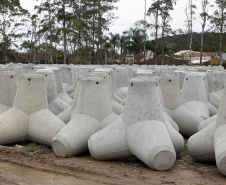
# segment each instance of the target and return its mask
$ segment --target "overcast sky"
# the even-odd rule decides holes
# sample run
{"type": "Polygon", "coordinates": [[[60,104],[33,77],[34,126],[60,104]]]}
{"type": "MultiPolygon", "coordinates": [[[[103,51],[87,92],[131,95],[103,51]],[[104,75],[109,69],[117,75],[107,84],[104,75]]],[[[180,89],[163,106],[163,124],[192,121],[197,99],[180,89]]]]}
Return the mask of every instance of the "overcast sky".
{"type": "MultiPolygon", "coordinates": [[[[128,28],[132,27],[135,22],[144,18],[144,14],[145,0],[120,0],[116,5],[118,8],[118,10],[115,10],[115,14],[118,18],[118,19],[114,21],[113,25],[110,26],[110,32],[114,33],[118,33],[120,34],[124,31],[130,29],[128,28]]],[[[185,22],[186,18],[185,14],[184,9],[188,0],[178,0],[176,6],[175,6],[173,11],[170,13],[173,20],[171,23],[171,28],[172,26],[173,30],[180,29],[184,30],[185,28],[185,22]]],[[[194,22],[193,30],[197,32],[201,32],[201,22],[199,14],[200,14],[202,10],[201,3],[202,0],[193,0],[194,4],[198,7],[196,11],[195,9],[196,15],[196,19],[194,22]]],[[[35,4],[35,0],[20,0],[22,7],[29,10],[31,12],[35,4]]],[[[148,9],[153,1],[154,0],[146,0],[147,2],[147,9],[148,9]]],[[[214,4],[214,0],[209,0],[210,4],[214,4]]],[[[147,21],[151,22],[150,18],[148,17],[147,16],[147,21]]],[[[212,9],[209,9],[209,13],[212,13],[212,9]]]]}
{"type": "MultiPolygon", "coordinates": [[[[144,19],[145,0],[120,0],[116,5],[118,6],[118,10],[114,14],[119,17],[110,28],[111,31],[115,33],[116,32],[121,34],[123,31],[128,29],[138,20],[144,19]]],[[[172,26],[173,30],[180,29],[185,29],[185,23],[186,17],[184,9],[186,5],[187,0],[178,0],[176,5],[174,6],[174,10],[170,12],[170,14],[173,19],[171,23],[171,28],[172,26]]],[[[194,31],[200,32],[201,30],[201,26],[200,22],[201,22],[199,14],[202,12],[201,0],[193,0],[194,4],[197,6],[197,10],[195,10],[197,19],[194,22],[194,31]]],[[[146,0],[147,4],[147,9],[148,9],[153,1],[154,0],[146,0]]],[[[209,0],[210,4],[214,4],[214,0],[209,0]]],[[[147,17],[147,21],[152,22],[154,21],[147,17]]],[[[212,9],[209,9],[209,13],[212,13],[212,9]]]]}

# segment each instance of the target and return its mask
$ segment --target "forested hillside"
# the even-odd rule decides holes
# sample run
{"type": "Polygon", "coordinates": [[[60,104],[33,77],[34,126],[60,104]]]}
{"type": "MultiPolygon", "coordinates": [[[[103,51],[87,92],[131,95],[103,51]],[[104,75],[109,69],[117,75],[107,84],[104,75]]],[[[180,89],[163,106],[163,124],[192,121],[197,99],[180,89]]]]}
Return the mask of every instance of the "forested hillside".
{"type": "MultiPolygon", "coordinates": [[[[188,34],[179,34],[181,35],[176,35],[168,37],[167,41],[167,45],[173,52],[177,52],[181,50],[189,50],[189,38],[188,34]]],[[[219,48],[219,34],[215,33],[206,32],[204,35],[204,46],[203,51],[206,52],[218,52],[219,48]]],[[[200,51],[201,39],[201,33],[193,33],[193,37],[192,48],[193,51],[200,51]]],[[[226,52],[226,33],[224,33],[223,36],[223,52],[226,52]]]]}

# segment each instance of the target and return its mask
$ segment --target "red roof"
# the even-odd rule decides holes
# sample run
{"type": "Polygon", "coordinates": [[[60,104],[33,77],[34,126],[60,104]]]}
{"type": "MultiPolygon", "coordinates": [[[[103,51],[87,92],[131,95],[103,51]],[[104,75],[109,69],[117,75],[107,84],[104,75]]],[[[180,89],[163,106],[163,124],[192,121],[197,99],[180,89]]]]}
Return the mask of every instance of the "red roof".
{"type": "MultiPolygon", "coordinates": [[[[214,52],[202,52],[202,56],[210,56],[214,56],[214,52]]],[[[193,52],[193,56],[198,57],[200,57],[201,56],[201,52],[193,52]]]]}
{"type": "MultiPolygon", "coordinates": [[[[149,56],[145,57],[145,59],[146,61],[154,58],[154,56],[149,56]]],[[[139,61],[142,62],[144,61],[144,58],[143,58],[139,61]]]]}

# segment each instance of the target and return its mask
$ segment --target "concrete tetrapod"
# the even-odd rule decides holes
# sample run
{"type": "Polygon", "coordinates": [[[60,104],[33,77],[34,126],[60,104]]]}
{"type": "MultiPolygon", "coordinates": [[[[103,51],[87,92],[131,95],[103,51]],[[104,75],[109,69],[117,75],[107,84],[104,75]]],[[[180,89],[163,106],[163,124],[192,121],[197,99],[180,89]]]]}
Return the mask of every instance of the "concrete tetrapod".
{"type": "Polygon", "coordinates": [[[22,67],[22,74],[35,74],[35,73],[38,68],[39,67],[31,63],[30,64],[24,65],[22,67]]]}
{"type": "Polygon", "coordinates": [[[72,104],[72,98],[64,91],[61,78],[60,71],[58,68],[51,68],[51,70],[53,70],[56,83],[57,93],[58,91],[58,97],[70,105],[72,104]]]}
{"type": "Polygon", "coordinates": [[[71,87],[72,85],[73,87],[73,79],[72,70],[70,66],[64,66],[60,67],[60,72],[62,81],[63,89],[65,90],[71,87]]]}
{"type": "Polygon", "coordinates": [[[114,70],[112,69],[114,68],[98,68],[93,72],[104,72],[110,75],[109,77],[111,89],[112,89],[112,96],[113,100],[119,103],[119,104],[123,104],[123,100],[124,102],[123,98],[122,98],[117,95],[116,86],[115,88],[115,83],[113,75],[114,70]]]}
{"type": "Polygon", "coordinates": [[[113,99],[113,94],[111,85],[110,80],[110,73],[104,71],[98,70],[98,72],[95,71],[91,74],[96,75],[100,77],[103,77],[106,81],[108,90],[111,103],[112,104],[113,112],[117,114],[118,115],[122,114],[124,109],[124,106],[120,104],[114,100],[113,99]]]}
{"type": "MultiPolygon", "coordinates": [[[[113,112],[117,114],[118,115],[122,114],[124,107],[120,104],[114,100],[113,99],[113,94],[111,85],[110,80],[110,72],[111,71],[107,70],[98,69],[96,72],[96,70],[91,74],[89,76],[96,76],[104,78],[106,82],[109,95],[113,110],[113,112]]],[[[75,109],[77,105],[78,95],[79,94],[80,86],[82,79],[88,77],[88,74],[87,76],[80,76],[80,78],[78,78],[77,83],[76,89],[74,94],[74,98],[72,106],[72,110],[74,110],[75,109]]]]}
{"type": "Polygon", "coordinates": [[[226,88],[225,86],[223,93],[220,104],[216,122],[216,130],[214,136],[214,142],[215,156],[218,169],[224,175],[226,175],[226,138],[225,134],[226,130],[226,88]]]}
{"type": "MultiPolygon", "coordinates": [[[[112,109],[114,113],[118,115],[122,114],[124,107],[120,104],[114,100],[113,99],[113,94],[111,85],[110,80],[110,74],[111,74],[109,69],[102,69],[98,68],[100,69],[96,70],[90,75],[89,76],[96,76],[103,77],[105,80],[107,84],[107,87],[110,99],[112,105],[112,109]]],[[[68,123],[73,115],[72,113],[71,115],[71,110],[75,110],[77,106],[77,104],[79,93],[80,88],[82,79],[88,77],[88,76],[82,76],[82,73],[78,79],[77,78],[76,88],[74,93],[74,97],[72,105],[72,107],[67,109],[68,110],[63,111],[62,113],[58,115],[59,118],[66,123],[68,123]]],[[[113,120],[113,116],[114,117],[116,116],[113,114],[111,114],[113,120]]],[[[76,70],[78,73],[79,71],[78,69],[78,71],[76,70]]]]}
{"type": "Polygon", "coordinates": [[[190,136],[198,132],[198,124],[204,120],[201,118],[182,104],[182,102],[180,94],[180,88],[178,78],[174,76],[166,75],[168,76],[162,77],[161,77],[160,81],[163,97],[163,99],[166,111],[173,119],[177,124],[179,128],[180,133],[186,136],[190,136]]]}
{"type": "Polygon", "coordinates": [[[184,79],[185,74],[187,73],[181,70],[175,70],[174,73],[175,76],[178,77],[179,81],[180,88],[181,90],[183,85],[184,79]]]}
{"type": "Polygon", "coordinates": [[[185,77],[182,89],[181,99],[184,106],[191,111],[201,118],[204,119],[206,119],[210,117],[209,109],[208,104],[208,99],[205,82],[206,79],[204,75],[203,74],[193,73],[188,73],[190,74],[186,74],[185,77]]]}
{"type": "Polygon", "coordinates": [[[112,123],[113,121],[118,119],[118,116],[112,112],[112,108],[106,83],[104,79],[99,77],[88,77],[83,79],[81,85],[79,93],[78,100],[76,108],[72,110],[70,122],[58,133],[56,135],[53,139],[52,143],[53,149],[56,155],[62,157],[77,155],[88,150],[88,140],[90,136],[98,131],[102,128],[112,123]]]}
{"type": "Polygon", "coordinates": [[[76,109],[79,95],[80,88],[82,79],[84,78],[84,76],[80,76],[77,80],[76,84],[76,88],[74,94],[74,98],[72,104],[73,105],[69,108],[65,110],[57,116],[65,123],[68,123],[71,119],[74,116],[71,114],[72,110],[76,109]]]}
{"type": "Polygon", "coordinates": [[[167,170],[174,164],[176,157],[175,149],[178,155],[184,149],[184,142],[183,138],[175,128],[171,124],[170,120],[166,120],[168,116],[164,116],[164,112],[161,100],[161,94],[159,94],[159,85],[156,80],[142,77],[137,78],[133,78],[129,87],[124,110],[123,118],[117,121],[96,133],[91,136],[88,142],[89,149],[91,154],[95,159],[104,160],[114,159],[131,156],[133,154],[152,168],[159,170],[167,170]],[[158,135],[158,140],[155,139],[158,135]]]}
{"type": "Polygon", "coordinates": [[[115,90],[117,95],[123,100],[126,98],[126,93],[127,95],[129,80],[130,82],[129,71],[124,67],[116,67],[116,69],[115,69],[113,74],[113,78],[115,85],[115,90]]]}
{"type": "MultiPolygon", "coordinates": [[[[71,69],[72,79],[73,77],[72,81],[73,79],[73,85],[66,89],[65,92],[72,98],[74,97],[74,93],[77,85],[77,80],[78,80],[80,75],[84,72],[85,74],[85,70],[83,71],[84,70],[80,70],[80,69],[77,65],[76,67],[72,67],[71,69]]],[[[86,69],[85,67],[84,69],[86,69]]]]}
{"type": "Polygon", "coordinates": [[[91,74],[94,69],[90,67],[84,66],[77,66],[75,67],[74,67],[71,69],[73,78],[73,85],[65,90],[70,96],[71,97],[73,98],[74,97],[74,93],[76,89],[77,85],[78,78],[79,80],[81,77],[86,75],[87,74],[91,74]]]}
{"type": "Polygon", "coordinates": [[[10,109],[13,105],[14,100],[15,98],[18,82],[18,78],[16,73],[11,71],[2,71],[0,74],[0,90],[1,88],[0,95],[0,114],[4,113],[5,112],[10,109]]]}
{"type": "Polygon", "coordinates": [[[113,76],[114,71],[113,68],[108,67],[106,68],[97,68],[93,71],[96,72],[104,72],[108,74],[109,74],[110,85],[112,90],[112,96],[113,100],[119,103],[119,104],[123,104],[123,99],[117,95],[117,94],[114,78],[114,74],[113,76]]]}
{"type": "Polygon", "coordinates": [[[47,95],[46,96],[45,82],[43,77],[39,75],[30,74],[28,75],[23,75],[20,77],[18,86],[14,102],[13,107],[4,113],[0,115],[0,144],[7,144],[22,140],[29,139],[33,141],[51,146],[52,143],[52,139],[57,132],[62,129],[65,124],[60,120],[51,112],[48,110],[47,95]]]}
{"type": "Polygon", "coordinates": [[[22,71],[22,67],[14,64],[12,65],[10,65],[10,71],[11,71],[15,72],[18,76],[21,75],[22,71]]]}
{"type": "Polygon", "coordinates": [[[200,123],[198,127],[198,129],[199,131],[203,129],[212,124],[216,124],[213,122],[216,122],[217,116],[217,114],[201,122],[200,123]]]}
{"type": "Polygon", "coordinates": [[[219,171],[224,175],[226,175],[226,146],[225,148],[226,140],[225,131],[226,131],[225,127],[226,119],[226,111],[225,113],[226,105],[226,88],[224,88],[224,90],[223,94],[219,108],[219,111],[217,115],[217,118],[212,118],[212,120],[216,119],[216,122],[212,122],[212,123],[201,130],[190,138],[189,137],[188,144],[188,151],[191,157],[199,161],[216,161],[217,166],[219,171]]]}
{"type": "Polygon", "coordinates": [[[166,170],[170,169],[173,165],[176,159],[176,154],[174,148],[167,130],[165,126],[162,122],[154,120],[147,120],[149,121],[145,121],[137,123],[128,128],[127,133],[127,139],[129,150],[136,156],[140,159],[148,166],[153,169],[160,170],[166,170]]]}
{"type": "Polygon", "coordinates": [[[208,71],[207,75],[209,88],[210,96],[210,103],[216,107],[217,108],[219,108],[219,104],[220,104],[222,94],[225,83],[225,81],[226,73],[222,71],[208,71]]]}
{"type": "Polygon", "coordinates": [[[43,75],[45,79],[45,83],[47,94],[48,103],[50,111],[54,113],[56,115],[60,114],[62,112],[68,108],[71,107],[68,103],[64,102],[63,100],[58,97],[57,89],[54,76],[54,72],[52,70],[48,69],[40,69],[35,72],[38,74],[39,74],[43,75]]]}

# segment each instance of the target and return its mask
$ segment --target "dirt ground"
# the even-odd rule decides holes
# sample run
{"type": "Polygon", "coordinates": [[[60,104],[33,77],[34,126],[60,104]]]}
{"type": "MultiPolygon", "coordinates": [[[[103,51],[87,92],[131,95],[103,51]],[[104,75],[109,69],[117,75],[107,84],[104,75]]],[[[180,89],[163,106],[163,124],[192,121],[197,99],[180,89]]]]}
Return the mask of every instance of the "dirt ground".
{"type": "Polygon", "coordinates": [[[74,184],[72,185],[106,184],[113,185],[120,184],[124,185],[127,184],[131,185],[136,184],[142,185],[147,184],[155,185],[156,184],[179,184],[185,185],[189,184],[199,185],[203,184],[208,185],[218,184],[221,185],[226,184],[226,178],[217,169],[215,163],[197,163],[190,158],[186,151],[183,152],[176,161],[175,166],[168,171],[161,172],[152,170],[145,165],[135,157],[125,159],[116,161],[97,161],[92,158],[89,153],[84,154],[77,157],[65,158],[60,158],[54,155],[54,153],[51,148],[44,147],[33,143],[22,143],[22,144],[7,146],[0,146],[0,184],[7,185],[11,184],[20,185],[38,185],[36,184],[46,185],[50,184],[57,185],[67,185],[74,184]]]}

